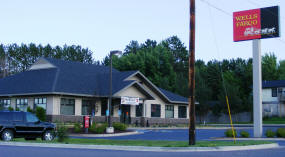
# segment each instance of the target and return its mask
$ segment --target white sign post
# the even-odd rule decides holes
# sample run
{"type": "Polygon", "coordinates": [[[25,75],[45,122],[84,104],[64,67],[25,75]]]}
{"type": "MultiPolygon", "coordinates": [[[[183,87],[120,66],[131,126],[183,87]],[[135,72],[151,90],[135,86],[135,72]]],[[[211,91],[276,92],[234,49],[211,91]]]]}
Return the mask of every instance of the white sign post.
{"type": "Polygon", "coordinates": [[[137,97],[121,97],[121,104],[134,105],[139,105],[139,98],[137,97]]]}
{"type": "Polygon", "coordinates": [[[260,39],[257,39],[253,40],[253,102],[254,106],[253,108],[254,118],[253,116],[254,122],[254,137],[261,137],[262,135],[262,103],[261,99],[262,87],[262,81],[261,62],[261,41],[260,39]]]}

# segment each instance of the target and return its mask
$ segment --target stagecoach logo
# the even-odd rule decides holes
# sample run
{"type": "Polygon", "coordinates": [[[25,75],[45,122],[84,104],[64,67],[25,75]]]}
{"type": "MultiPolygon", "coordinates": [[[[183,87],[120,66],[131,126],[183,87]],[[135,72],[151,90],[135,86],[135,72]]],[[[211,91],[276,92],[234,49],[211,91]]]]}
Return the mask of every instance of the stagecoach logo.
{"type": "Polygon", "coordinates": [[[139,98],[135,97],[121,97],[121,104],[135,105],[139,105],[139,98]]]}
{"type": "Polygon", "coordinates": [[[275,37],[279,37],[279,7],[277,6],[273,6],[275,7],[272,7],[257,9],[242,11],[233,13],[234,41],[238,41],[256,39],[270,38],[275,37]]]}
{"type": "Polygon", "coordinates": [[[276,32],[276,27],[271,28],[257,29],[259,28],[249,27],[251,28],[246,28],[244,32],[244,36],[248,36],[259,35],[264,35],[275,34],[276,32]]]}

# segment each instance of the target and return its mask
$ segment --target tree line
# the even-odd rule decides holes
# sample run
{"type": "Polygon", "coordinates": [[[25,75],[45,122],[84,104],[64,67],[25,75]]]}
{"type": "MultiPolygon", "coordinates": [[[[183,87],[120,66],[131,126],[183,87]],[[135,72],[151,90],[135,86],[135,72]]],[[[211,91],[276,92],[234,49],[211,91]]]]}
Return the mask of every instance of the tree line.
{"type": "Polygon", "coordinates": [[[0,44],[0,78],[3,77],[9,76],[9,75],[24,71],[28,69],[33,63],[41,57],[45,57],[54,58],[73,61],[79,61],[85,63],[95,63],[93,58],[92,57],[92,51],[91,51],[87,48],[82,48],[82,47],[78,45],[74,45],[70,46],[64,45],[63,47],[59,46],[52,47],[51,45],[41,46],[43,45],[37,45],[33,43],[28,44],[30,45],[23,44],[19,45],[15,44],[7,45],[0,44]]]}
{"type": "MultiPolygon", "coordinates": [[[[200,104],[196,107],[198,115],[202,116],[206,114],[210,111],[217,115],[227,112],[225,97],[227,94],[231,107],[232,113],[237,113],[247,111],[252,111],[252,59],[247,59],[238,58],[234,59],[226,59],[219,61],[214,59],[205,63],[203,60],[196,60],[195,66],[196,88],[195,94],[196,100],[200,104]]],[[[125,48],[122,56],[113,56],[113,67],[121,71],[138,70],[141,72],[151,81],[157,86],[186,97],[188,96],[188,52],[187,48],[181,40],[176,36],[172,36],[158,43],[157,41],[148,39],[143,44],[136,41],[131,41],[125,48]]],[[[27,45],[23,44],[0,45],[0,78],[27,70],[35,61],[41,57],[47,57],[93,64],[108,66],[111,57],[107,56],[101,61],[96,61],[93,57],[93,52],[87,48],[83,48],[78,45],[66,46],[68,45],[53,47],[49,45],[44,46],[31,43],[27,45]]],[[[277,61],[277,57],[272,53],[267,53],[262,58],[262,76],[263,80],[285,80],[285,60],[277,61]]]]}

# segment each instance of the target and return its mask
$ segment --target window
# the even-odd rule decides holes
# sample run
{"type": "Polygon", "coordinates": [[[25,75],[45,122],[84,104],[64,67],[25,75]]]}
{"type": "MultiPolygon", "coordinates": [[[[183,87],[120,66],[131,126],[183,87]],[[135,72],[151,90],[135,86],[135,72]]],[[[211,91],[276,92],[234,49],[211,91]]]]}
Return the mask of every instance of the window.
{"type": "Polygon", "coordinates": [[[28,112],[26,114],[26,121],[32,123],[38,122],[39,120],[36,116],[28,112]]]}
{"type": "Polygon", "coordinates": [[[272,97],[277,97],[277,88],[272,88],[272,97]]]}
{"type": "Polygon", "coordinates": [[[151,104],[151,117],[161,117],[161,106],[158,104],[151,104]]]}
{"type": "Polygon", "coordinates": [[[178,117],[181,118],[187,118],[187,114],[186,116],[187,112],[187,107],[185,106],[178,106],[178,117]]]}
{"type": "Polygon", "coordinates": [[[92,115],[92,101],[90,100],[82,100],[82,115],[92,115]]]}
{"type": "Polygon", "coordinates": [[[165,117],[168,118],[174,118],[174,106],[172,105],[166,105],[165,108],[165,117]]]}
{"type": "Polygon", "coordinates": [[[1,99],[0,102],[0,110],[8,110],[9,106],[10,108],[11,103],[10,99],[1,99]]]}
{"type": "Polygon", "coordinates": [[[136,117],[141,117],[142,115],[143,108],[143,104],[140,104],[136,106],[136,117]]]}
{"type": "Polygon", "coordinates": [[[75,113],[75,99],[71,99],[61,98],[60,114],[63,115],[74,115],[75,113]]]}
{"type": "Polygon", "coordinates": [[[28,105],[28,100],[26,99],[16,99],[16,109],[19,109],[21,111],[25,111],[26,113],[28,105]]]}
{"type": "Polygon", "coordinates": [[[41,107],[45,109],[46,110],[47,103],[47,99],[45,98],[35,98],[34,101],[34,107],[36,108],[37,107],[41,107]]]}

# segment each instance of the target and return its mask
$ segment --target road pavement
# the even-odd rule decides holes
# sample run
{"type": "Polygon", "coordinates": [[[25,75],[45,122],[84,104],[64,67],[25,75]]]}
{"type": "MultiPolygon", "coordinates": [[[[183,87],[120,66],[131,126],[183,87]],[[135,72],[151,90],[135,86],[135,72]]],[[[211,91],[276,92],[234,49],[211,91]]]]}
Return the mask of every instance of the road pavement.
{"type": "MultiPolygon", "coordinates": [[[[242,157],[246,156],[251,157],[266,157],[270,156],[279,157],[283,157],[285,153],[285,140],[281,141],[277,141],[281,147],[279,148],[275,148],[259,150],[228,151],[214,152],[153,152],[131,151],[109,150],[80,149],[62,148],[51,148],[28,146],[23,147],[13,146],[6,146],[0,145],[0,157],[40,157],[50,157],[52,154],[52,157],[60,157],[64,156],[69,157],[95,157],[93,156],[112,157],[120,156],[127,157],[139,157],[143,156],[154,157],[175,157],[173,156],[186,157],[193,156],[202,157],[227,156],[242,157]]],[[[139,129],[138,132],[143,133],[134,135],[111,137],[95,137],[98,138],[110,139],[139,140],[173,140],[188,141],[188,129],[139,129]]],[[[213,140],[213,138],[217,138],[224,137],[224,131],[227,129],[197,129],[197,140],[213,140]]],[[[242,130],[247,130],[252,136],[253,128],[238,128],[238,133],[242,130]]],[[[268,129],[276,130],[276,127],[265,127],[264,132],[268,129]]],[[[88,138],[96,138],[94,137],[85,137],[88,138]]]]}
{"type": "Polygon", "coordinates": [[[285,152],[285,148],[266,149],[262,150],[257,150],[235,151],[209,152],[151,152],[129,151],[103,150],[80,149],[58,148],[28,147],[6,146],[0,146],[0,157],[58,157],[147,157],[187,157],[217,157],[221,156],[242,157],[266,157],[270,156],[279,157],[284,157],[285,152]]]}

